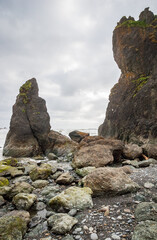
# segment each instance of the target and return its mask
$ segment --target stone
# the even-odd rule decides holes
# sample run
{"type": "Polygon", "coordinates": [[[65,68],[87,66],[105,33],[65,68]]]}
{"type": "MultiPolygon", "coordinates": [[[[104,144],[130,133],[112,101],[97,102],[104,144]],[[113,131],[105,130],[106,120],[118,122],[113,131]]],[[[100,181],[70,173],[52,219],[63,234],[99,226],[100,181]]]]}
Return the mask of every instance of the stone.
{"type": "Polygon", "coordinates": [[[2,160],[1,159],[0,164],[9,166],[16,167],[18,166],[18,159],[14,158],[9,158],[7,159],[2,160]]]}
{"type": "Polygon", "coordinates": [[[157,159],[157,144],[156,143],[152,144],[150,143],[146,143],[148,144],[145,144],[142,146],[145,153],[149,158],[152,158],[157,159]]]}
{"type": "Polygon", "coordinates": [[[126,160],[122,162],[122,165],[130,165],[136,168],[140,167],[139,166],[139,161],[137,160],[126,160]]]}
{"type": "Polygon", "coordinates": [[[70,235],[68,233],[68,235],[62,238],[62,240],[74,240],[74,238],[70,235]]]}
{"type": "Polygon", "coordinates": [[[0,234],[1,240],[9,240],[7,239],[16,240],[22,240],[25,233],[26,233],[27,229],[27,223],[23,217],[19,216],[5,216],[4,214],[4,216],[0,218],[0,234]]]}
{"type": "Polygon", "coordinates": [[[47,186],[41,191],[41,195],[43,196],[46,203],[48,203],[50,199],[51,199],[57,195],[59,194],[60,190],[58,186],[53,186],[49,185],[47,186]]]}
{"type": "Polygon", "coordinates": [[[65,136],[58,132],[51,130],[48,136],[49,137],[50,145],[48,150],[47,148],[47,155],[52,152],[58,157],[64,156],[68,156],[69,153],[74,153],[76,149],[78,144],[75,142],[71,140],[66,136],[65,136]]]}
{"type": "Polygon", "coordinates": [[[46,208],[46,205],[42,202],[37,202],[37,203],[35,207],[36,210],[39,211],[40,211],[46,208]]]}
{"type": "Polygon", "coordinates": [[[30,222],[30,213],[28,211],[20,210],[22,211],[16,210],[9,212],[6,214],[4,215],[7,216],[14,216],[19,217],[24,219],[27,224],[30,222]]]}
{"type": "Polygon", "coordinates": [[[59,176],[63,174],[63,171],[58,171],[54,173],[51,177],[52,179],[56,180],[59,176]]]}
{"type": "Polygon", "coordinates": [[[95,170],[97,168],[93,167],[92,167],[88,166],[90,167],[79,168],[78,170],[78,168],[75,170],[78,175],[82,177],[84,177],[95,170]]]}
{"type": "Polygon", "coordinates": [[[52,167],[51,165],[47,163],[42,163],[40,167],[33,168],[30,172],[29,174],[32,181],[34,181],[40,179],[44,180],[48,178],[52,173],[52,167]]]}
{"type": "Polygon", "coordinates": [[[68,215],[73,216],[75,216],[77,213],[77,209],[71,209],[68,213],[68,215]]]}
{"type": "Polygon", "coordinates": [[[22,85],[20,89],[17,97],[16,102],[13,107],[13,113],[11,119],[10,125],[10,129],[7,135],[3,150],[3,154],[6,156],[19,157],[30,157],[39,155],[44,152],[49,144],[48,138],[48,134],[50,131],[50,118],[47,112],[46,105],[44,100],[38,96],[38,87],[36,79],[32,78],[22,85]]]}
{"type": "Polygon", "coordinates": [[[3,196],[0,196],[0,207],[4,205],[5,204],[5,200],[4,200],[3,196]]]}
{"type": "Polygon", "coordinates": [[[55,160],[59,158],[53,153],[49,153],[47,157],[48,157],[49,160],[55,160]]]}
{"type": "Polygon", "coordinates": [[[130,143],[140,144],[140,145],[151,142],[156,145],[157,131],[156,122],[157,114],[155,110],[156,108],[157,84],[157,74],[156,65],[157,61],[156,57],[157,47],[156,40],[157,42],[156,36],[154,33],[154,29],[157,25],[157,21],[154,20],[154,17],[147,17],[154,15],[148,10],[140,15],[140,19],[150,19],[144,22],[126,19],[126,21],[116,26],[113,32],[113,52],[114,58],[120,69],[121,73],[119,80],[111,90],[105,119],[103,123],[99,128],[99,135],[108,138],[113,138],[123,140],[130,143]]]}
{"type": "Polygon", "coordinates": [[[150,159],[142,161],[139,161],[138,164],[139,167],[147,167],[151,165],[152,164],[157,164],[157,161],[154,159],[150,158],[150,159]]]}
{"type": "Polygon", "coordinates": [[[82,146],[74,156],[74,158],[72,162],[72,166],[75,168],[81,168],[91,166],[96,167],[100,167],[105,166],[112,163],[114,159],[111,151],[109,147],[104,145],[97,144],[93,146],[82,146]]]}
{"type": "Polygon", "coordinates": [[[38,160],[44,160],[44,156],[39,155],[34,157],[33,158],[33,159],[38,160]]]}
{"type": "Polygon", "coordinates": [[[10,193],[12,189],[10,186],[3,186],[5,187],[0,187],[0,196],[6,196],[10,195],[10,193]]]}
{"type": "Polygon", "coordinates": [[[12,198],[16,195],[20,193],[31,193],[33,191],[33,187],[28,183],[24,182],[18,182],[13,185],[12,186],[11,193],[10,191],[9,198],[12,198]]]}
{"type": "Polygon", "coordinates": [[[140,157],[141,157],[141,156],[143,152],[142,147],[140,147],[136,144],[129,144],[125,145],[125,146],[123,150],[123,154],[126,159],[134,159],[140,157]]]}
{"type": "Polygon", "coordinates": [[[70,231],[72,228],[78,221],[77,219],[70,216],[68,214],[58,213],[59,214],[55,214],[48,218],[48,224],[50,228],[51,226],[51,230],[53,233],[60,234],[64,234],[70,231]]]}
{"type": "Polygon", "coordinates": [[[69,137],[74,141],[79,143],[82,139],[89,136],[89,133],[85,133],[80,131],[74,130],[76,131],[73,131],[69,133],[69,137]]]}
{"type": "Polygon", "coordinates": [[[68,172],[64,172],[66,173],[63,173],[57,178],[56,183],[59,184],[67,185],[71,184],[74,180],[74,177],[68,172]]]}
{"type": "Polygon", "coordinates": [[[26,210],[30,209],[37,199],[37,196],[34,194],[21,193],[17,194],[16,196],[14,196],[12,201],[13,203],[16,207],[16,209],[21,210],[21,209],[26,210]]]}
{"type": "Polygon", "coordinates": [[[120,240],[121,238],[116,234],[114,233],[111,235],[112,239],[116,240],[120,240]]]}
{"type": "Polygon", "coordinates": [[[143,221],[148,220],[157,221],[157,203],[149,202],[141,202],[143,203],[139,203],[136,208],[135,211],[135,216],[138,222],[139,221],[143,221]]]}
{"type": "Polygon", "coordinates": [[[147,221],[143,221],[141,222],[137,225],[136,226],[134,230],[133,237],[132,235],[132,240],[148,240],[148,239],[152,240],[156,240],[157,232],[157,222],[148,220],[147,221]]]}
{"type": "Polygon", "coordinates": [[[49,184],[50,183],[46,180],[37,180],[33,182],[32,185],[32,186],[36,188],[41,188],[39,189],[43,188],[49,184]]]}
{"type": "Polygon", "coordinates": [[[154,187],[154,184],[147,182],[145,184],[144,182],[144,187],[148,189],[152,189],[150,188],[154,187]]]}
{"type": "Polygon", "coordinates": [[[87,187],[83,188],[75,187],[69,187],[69,188],[59,194],[51,199],[50,198],[49,204],[52,209],[57,209],[61,207],[62,207],[66,209],[71,209],[75,208],[76,209],[81,209],[90,208],[93,206],[92,197],[91,199],[92,191],[91,189],[87,187]]]}
{"type": "Polygon", "coordinates": [[[137,184],[131,180],[128,176],[123,170],[123,168],[116,168],[108,167],[104,167],[102,168],[98,168],[94,171],[83,178],[83,180],[82,180],[85,187],[88,187],[92,189],[94,195],[112,194],[114,195],[118,194],[122,194],[130,192],[134,192],[138,190],[139,188],[138,184],[137,184]]]}
{"type": "Polygon", "coordinates": [[[19,170],[15,167],[13,167],[6,165],[0,164],[0,176],[7,176],[11,175],[11,177],[16,177],[22,175],[23,175],[23,171],[19,170]]]}
{"type": "Polygon", "coordinates": [[[98,235],[96,233],[92,233],[90,236],[90,239],[93,240],[97,240],[98,239],[98,235]]]}
{"type": "Polygon", "coordinates": [[[7,178],[1,177],[0,178],[0,187],[6,186],[9,185],[9,182],[7,178]]]}

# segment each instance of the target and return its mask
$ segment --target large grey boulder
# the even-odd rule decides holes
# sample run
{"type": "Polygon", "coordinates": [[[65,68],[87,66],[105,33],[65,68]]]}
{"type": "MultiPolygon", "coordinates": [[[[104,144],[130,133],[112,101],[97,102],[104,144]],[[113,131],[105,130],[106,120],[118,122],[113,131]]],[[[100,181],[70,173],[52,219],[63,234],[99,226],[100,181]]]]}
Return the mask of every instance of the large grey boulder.
{"type": "Polygon", "coordinates": [[[141,222],[135,227],[134,232],[132,238],[132,240],[156,240],[157,238],[157,222],[148,220],[147,221],[143,221],[141,222]]]}
{"type": "Polygon", "coordinates": [[[152,220],[157,222],[157,203],[149,202],[141,202],[143,203],[139,203],[136,208],[135,212],[135,216],[138,222],[139,221],[152,220]]]}
{"type": "Polygon", "coordinates": [[[32,78],[22,85],[20,89],[17,97],[16,102],[13,107],[13,113],[10,124],[10,129],[7,135],[6,140],[4,146],[3,153],[5,156],[22,157],[28,157],[38,155],[42,152],[45,152],[49,142],[48,139],[48,134],[50,131],[50,119],[47,110],[45,100],[38,96],[38,86],[35,78],[32,78]]]}

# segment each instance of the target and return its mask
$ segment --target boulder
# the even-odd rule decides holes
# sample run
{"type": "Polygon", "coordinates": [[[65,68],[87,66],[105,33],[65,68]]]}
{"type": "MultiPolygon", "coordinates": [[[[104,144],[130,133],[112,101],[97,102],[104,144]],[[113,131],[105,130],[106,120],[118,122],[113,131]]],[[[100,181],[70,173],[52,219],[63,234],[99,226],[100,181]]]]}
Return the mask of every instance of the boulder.
{"type": "Polygon", "coordinates": [[[152,158],[157,159],[157,144],[146,144],[142,146],[145,153],[149,158],[152,158]]]}
{"type": "Polygon", "coordinates": [[[41,194],[43,197],[45,202],[48,203],[50,200],[51,199],[60,193],[61,190],[59,186],[57,185],[58,186],[51,185],[46,186],[42,191],[41,194]]]}
{"type": "Polygon", "coordinates": [[[72,228],[78,221],[76,218],[72,217],[67,214],[61,213],[57,213],[59,214],[55,214],[49,217],[47,221],[48,221],[48,224],[50,228],[51,226],[51,230],[53,233],[60,234],[64,234],[70,231],[72,228]]]}
{"type": "Polygon", "coordinates": [[[135,227],[134,232],[132,238],[132,240],[156,240],[157,234],[157,222],[148,220],[147,221],[143,221],[141,222],[135,227]]]}
{"type": "Polygon", "coordinates": [[[14,216],[19,217],[23,219],[24,219],[27,224],[30,222],[30,213],[28,211],[20,210],[22,211],[16,210],[9,212],[6,214],[5,213],[6,218],[8,216],[14,216]]]}
{"type": "Polygon", "coordinates": [[[48,156],[50,152],[53,152],[57,157],[66,156],[70,153],[76,152],[75,151],[76,149],[78,144],[75,142],[71,140],[66,136],[65,136],[58,132],[51,130],[48,136],[49,137],[50,145],[48,150],[47,148],[47,154],[48,156]]]}
{"type": "Polygon", "coordinates": [[[9,198],[12,198],[16,195],[20,193],[31,193],[33,190],[33,188],[29,183],[25,182],[19,182],[15,183],[13,186],[12,184],[12,188],[9,195],[9,198]]]}
{"type": "Polygon", "coordinates": [[[12,167],[7,165],[0,164],[0,176],[7,176],[11,175],[11,177],[16,177],[22,175],[23,175],[23,171],[22,170],[18,170],[16,167],[12,167]]]}
{"type": "Polygon", "coordinates": [[[68,172],[66,172],[62,174],[56,179],[56,183],[59,184],[67,185],[71,184],[74,180],[74,177],[68,172]]]}
{"type": "Polygon", "coordinates": [[[74,141],[79,143],[82,139],[89,136],[89,133],[85,133],[80,131],[74,130],[76,131],[73,131],[69,133],[69,137],[74,141]]]}
{"type": "Polygon", "coordinates": [[[9,166],[16,167],[18,166],[18,160],[15,158],[9,158],[7,159],[2,160],[1,159],[0,164],[9,166]]]}
{"type": "Polygon", "coordinates": [[[48,134],[50,131],[50,119],[46,107],[45,100],[44,100],[38,96],[38,86],[35,78],[29,80],[24,84],[23,84],[19,91],[16,101],[15,105],[13,107],[13,113],[10,124],[10,129],[7,135],[3,150],[3,154],[6,156],[19,157],[29,157],[38,155],[46,150],[49,143],[48,138],[48,134]]]}
{"type": "Polygon", "coordinates": [[[124,143],[122,141],[113,139],[110,138],[110,139],[98,136],[90,136],[85,138],[81,141],[81,142],[79,146],[79,147],[84,146],[94,146],[95,144],[108,146],[111,151],[113,155],[114,159],[115,162],[119,162],[121,159],[122,151],[123,153],[124,143]]]}
{"type": "Polygon", "coordinates": [[[27,221],[21,216],[5,216],[4,214],[4,216],[0,218],[0,239],[3,240],[9,240],[7,239],[16,240],[22,240],[25,233],[26,233],[27,229],[27,221]]]}
{"type": "Polygon", "coordinates": [[[32,186],[36,188],[41,188],[39,189],[43,188],[49,184],[50,183],[46,180],[37,180],[33,182],[32,185],[32,186]]]}
{"type": "Polygon", "coordinates": [[[81,209],[90,208],[93,206],[92,197],[91,199],[92,191],[91,189],[87,187],[83,188],[75,187],[70,187],[56,196],[51,199],[50,199],[49,203],[50,207],[54,209],[58,209],[61,207],[65,208],[66,209],[74,209],[72,208],[81,209]]]}
{"type": "Polygon", "coordinates": [[[123,168],[117,168],[105,167],[101,167],[103,168],[98,168],[94,171],[83,178],[83,180],[82,180],[85,187],[88,187],[92,189],[94,195],[113,194],[111,195],[121,194],[137,191],[139,188],[138,184],[132,181],[124,171],[123,168]]]}
{"type": "Polygon", "coordinates": [[[140,14],[139,20],[135,21],[134,19],[126,19],[122,22],[118,23],[113,32],[113,52],[114,58],[120,69],[121,73],[119,80],[111,90],[109,101],[104,122],[99,129],[99,135],[108,138],[113,138],[123,140],[127,142],[139,144],[141,145],[149,142],[155,144],[157,143],[157,126],[156,122],[157,116],[157,111],[155,111],[157,102],[156,98],[157,94],[157,69],[156,71],[157,59],[156,55],[157,49],[157,37],[155,33],[155,29],[157,25],[156,17],[148,8],[140,14]]]}
{"type": "Polygon", "coordinates": [[[14,196],[12,201],[13,203],[16,207],[16,209],[22,210],[21,209],[25,210],[29,210],[35,202],[37,200],[37,196],[34,194],[21,193],[17,194],[16,196],[14,196]]]}
{"type": "Polygon", "coordinates": [[[0,177],[0,187],[1,187],[9,185],[9,183],[8,179],[4,177],[0,177]]]}
{"type": "Polygon", "coordinates": [[[77,152],[74,156],[74,158],[72,162],[72,166],[75,168],[81,168],[91,166],[96,167],[100,167],[105,166],[112,163],[114,159],[111,151],[109,147],[104,145],[94,144],[96,145],[90,146],[82,146],[77,152]]]}
{"type": "Polygon", "coordinates": [[[34,181],[40,179],[44,180],[48,178],[52,173],[52,166],[50,164],[44,163],[39,167],[33,168],[30,172],[29,174],[32,181],[34,181]]]}
{"type": "Polygon", "coordinates": [[[157,203],[149,202],[141,202],[143,203],[139,203],[136,208],[135,212],[135,216],[137,220],[138,221],[142,221],[149,220],[156,221],[157,223],[157,203]]]}
{"type": "Polygon", "coordinates": [[[138,158],[142,156],[143,151],[142,147],[140,147],[136,144],[126,144],[123,150],[123,154],[126,159],[134,159],[138,158]]]}

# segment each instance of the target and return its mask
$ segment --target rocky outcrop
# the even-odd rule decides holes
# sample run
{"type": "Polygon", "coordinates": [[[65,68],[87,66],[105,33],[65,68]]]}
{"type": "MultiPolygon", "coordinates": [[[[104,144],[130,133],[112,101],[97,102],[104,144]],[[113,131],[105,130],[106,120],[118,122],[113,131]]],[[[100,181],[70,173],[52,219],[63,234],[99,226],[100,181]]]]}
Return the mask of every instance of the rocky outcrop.
{"type": "Polygon", "coordinates": [[[147,8],[141,13],[138,21],[136,21],[132,18],[123,17],[114,30],[113,35],[113,51],[115,60],[121,70],[121,75],[118,83],[112,88],[109,99],[109,102],[104,123],[99,128],[99,135],[110,138],[111,137],[135,143],[141,144],[149,142],[152,143],[157,143],[157,110],[156,112],[157,104],[157,38],[157,17],[147,8]]]}
{"type": "Polygon", "coordinates": [[[28,157],[37,155],[40,153],[45,152],[48,144],[48,134],[50,131],[50,120],[49,116],[47,112],[45,100],[38,96],[38,86],[35,78],[29,80],[21,87],[15,103],[13,107],[13,113],[10,124],[10,129],[7,135],[3,151],[4,156],[24,157],[28,157]]]}

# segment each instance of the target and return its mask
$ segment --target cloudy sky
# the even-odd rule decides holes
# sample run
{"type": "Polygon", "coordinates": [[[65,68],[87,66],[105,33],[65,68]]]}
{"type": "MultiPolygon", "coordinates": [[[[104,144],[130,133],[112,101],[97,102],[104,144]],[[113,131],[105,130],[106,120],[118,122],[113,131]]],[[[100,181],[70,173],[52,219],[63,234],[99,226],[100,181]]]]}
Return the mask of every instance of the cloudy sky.
{"type": "Polygon", "coordinates": [[[144,8],[149,6],[151,11],[157,14],[157,0],[55,0],[0,0],[0,127],[9,126],[12,109],[14,103],[20,87],[25,81],[33,77],[37,79],[40,91],[40,96],[46,100],[47,106],[51,119],[51,127],[54,129],[69,129],[96,128],[103,122],[108,101],[110,90],[119,79],[120,71],[113,59],[112,48],[112,33],[115,26],[122,16],[127,16],[131,15],[137,19],[140,13],[144,8]]]}

